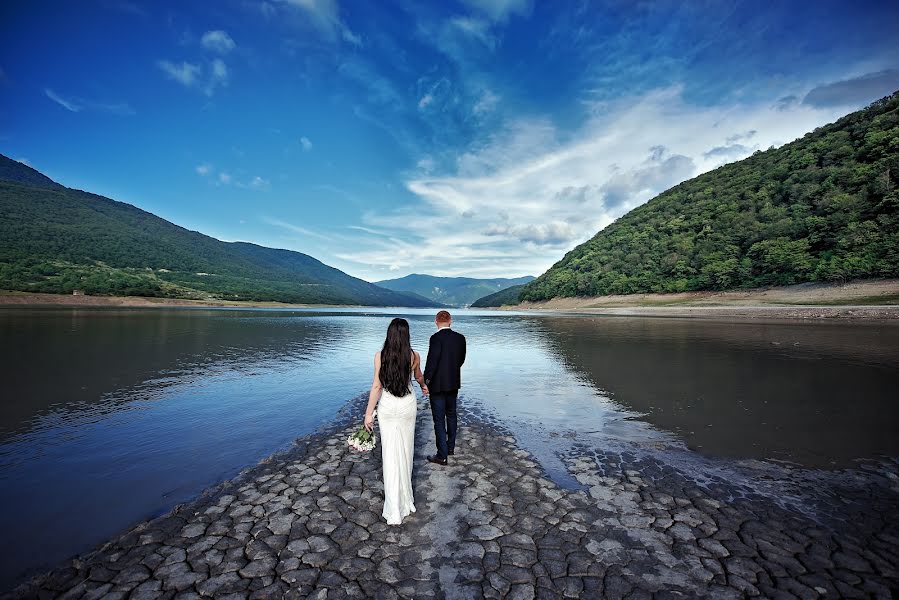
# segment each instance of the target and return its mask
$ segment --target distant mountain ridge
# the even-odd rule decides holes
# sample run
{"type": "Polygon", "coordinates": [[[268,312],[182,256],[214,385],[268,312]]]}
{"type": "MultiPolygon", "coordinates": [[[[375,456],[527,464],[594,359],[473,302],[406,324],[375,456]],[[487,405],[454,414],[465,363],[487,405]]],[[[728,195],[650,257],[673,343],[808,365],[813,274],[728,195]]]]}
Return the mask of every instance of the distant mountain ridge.
{"type": "Polygon", "coordinates": [[[379,286],[401,292],[411,292],[440,303],[455,307],[468,306],[480,298],[513,286],[524,284],[535,278],[531,276],[527,276],[515,278],[496,278],[442,277],[420,274],[412,274],[401,278],[374,282],[379,286]]]}
{"type": "Polygon", "coordinates": [[[541,301],[555,297],[709,290],[899,276],[899,91],[779,148],[766,150],[681,183],[626,214],[569,253],[547,271],[525,286],[519,294],[520,300],[541,301]]]}
{"type": "Polygon", "coordinates": [[[0,289],[71,294],[76,289],[90,294],[125,295],[299,303],[386,306],[438,306],[427,300],[388,290],[350,276],[307,255],[289,250],[268,248],[245,242],[228,243],[181,227],[131,205],[83,191],[66,188],[27,166],[0,154],[0,289]]]}

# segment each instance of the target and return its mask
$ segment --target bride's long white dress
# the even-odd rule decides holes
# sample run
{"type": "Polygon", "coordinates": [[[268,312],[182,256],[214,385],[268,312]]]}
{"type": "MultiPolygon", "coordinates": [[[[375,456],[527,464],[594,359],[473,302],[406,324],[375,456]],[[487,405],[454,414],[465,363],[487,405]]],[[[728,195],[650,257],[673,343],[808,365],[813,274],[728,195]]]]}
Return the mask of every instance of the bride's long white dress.
{"type": "Polygon", "coordinates": [[[400,524],[403,519],[415,510],[411,481],[417,404],[416,397],[410,383],[409,394],[398,398],[384,388],[378,406],[378,416],[383,468],[384,495],[385,497],[382,515],[389,524],[400,524]]]}

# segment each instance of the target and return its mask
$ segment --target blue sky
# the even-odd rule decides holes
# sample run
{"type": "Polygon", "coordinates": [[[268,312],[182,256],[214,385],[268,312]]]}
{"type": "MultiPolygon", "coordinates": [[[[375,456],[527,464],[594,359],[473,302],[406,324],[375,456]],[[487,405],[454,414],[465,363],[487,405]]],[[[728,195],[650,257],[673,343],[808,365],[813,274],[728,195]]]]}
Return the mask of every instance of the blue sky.
{"type": "Polygon", "coordinates": [[[61,183],[129,202],[178,224],[226,240],[242,240],[301,251],[363,279],[378,280],[415,272],[439,275],[502,276],[536,275],[623,213],[680,181],[770,146],[786,143],[899,87],[899,2],[635,2],[540,2],[525,0],[353,2],[345,0],[270,0],[151,2],[120,0],[48,1],[0,3],[0,153],[25,161],[61,183]]]}

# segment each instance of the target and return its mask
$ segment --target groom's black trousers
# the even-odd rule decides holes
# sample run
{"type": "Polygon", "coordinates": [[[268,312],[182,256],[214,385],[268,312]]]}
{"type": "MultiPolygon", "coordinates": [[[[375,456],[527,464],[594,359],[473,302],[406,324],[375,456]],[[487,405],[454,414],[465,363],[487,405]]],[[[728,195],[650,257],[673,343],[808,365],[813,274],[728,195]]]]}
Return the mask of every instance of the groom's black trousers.
{"type": "Polygon", "coordinates": [[[431,392],[430,397],[430,403],[434,424],[437,448],[437,455],[441,458],[447,458],[449,451],[454,451],[457,429],[457,402],[458,390],[446,392],[431,392]]]}

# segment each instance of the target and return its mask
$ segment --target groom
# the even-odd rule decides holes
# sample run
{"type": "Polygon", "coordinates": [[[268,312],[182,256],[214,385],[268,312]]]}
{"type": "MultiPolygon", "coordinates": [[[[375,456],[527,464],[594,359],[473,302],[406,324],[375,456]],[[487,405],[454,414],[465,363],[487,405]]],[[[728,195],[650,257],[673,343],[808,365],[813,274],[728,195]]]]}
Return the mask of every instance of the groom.
{"type": "Polygon", "coordinates": [[[454,454],[457,429],[457,397],[461,382],[460,370],[465,360],[466,352],[466,341],[464,336],[451,329],[452,319],[449,312],[442,310],[437,313],[435,321],[438,331],[431,336],[424,374],[425,383],[430,395],[430,401],[436,437],[437,454],[427,457],[427,461],[441,465],[447,465],[447,456],[454,454]]]}

